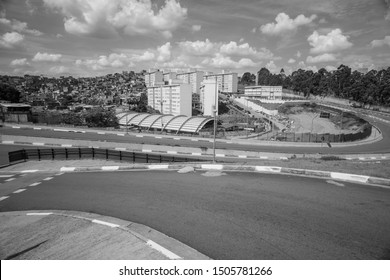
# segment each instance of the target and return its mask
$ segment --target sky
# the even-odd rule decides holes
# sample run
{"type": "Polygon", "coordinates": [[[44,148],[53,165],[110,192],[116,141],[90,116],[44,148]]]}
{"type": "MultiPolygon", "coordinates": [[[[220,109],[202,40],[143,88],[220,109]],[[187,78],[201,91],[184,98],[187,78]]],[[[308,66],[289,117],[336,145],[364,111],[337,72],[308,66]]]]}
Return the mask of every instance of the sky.
{"type": "Polygon", "coordinates": [[[139,71],[153,68],[176,71],[195,69],[217,73],[223,70],[235,72],[241,75],[245,72],[255,73],[264,66],[276,74],[283,68],[287,75],[300,68],[316,71],[322,68],[333,70],[343,63],[354,70],[359,68],[380,69],[390,67],[390,0],[107,0],[0,0],[0,75],[30,75],[90,77],[125,71],[139,71]]]}

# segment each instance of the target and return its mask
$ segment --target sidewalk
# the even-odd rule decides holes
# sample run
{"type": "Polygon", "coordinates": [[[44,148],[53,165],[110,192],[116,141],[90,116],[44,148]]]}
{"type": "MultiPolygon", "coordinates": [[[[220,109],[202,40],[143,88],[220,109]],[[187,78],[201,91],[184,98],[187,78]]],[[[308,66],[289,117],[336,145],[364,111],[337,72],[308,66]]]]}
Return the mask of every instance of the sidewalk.
{"type": "Polygon", "coordinates": [[[209,258],[184,244],[146,226],[119,219],[88,213],[69,211],[22,211],[20,212],[6,212],[0,213],[0,259],[39,260],[125,260],[158,260],[181,259],[204,260],[209,258]]]}

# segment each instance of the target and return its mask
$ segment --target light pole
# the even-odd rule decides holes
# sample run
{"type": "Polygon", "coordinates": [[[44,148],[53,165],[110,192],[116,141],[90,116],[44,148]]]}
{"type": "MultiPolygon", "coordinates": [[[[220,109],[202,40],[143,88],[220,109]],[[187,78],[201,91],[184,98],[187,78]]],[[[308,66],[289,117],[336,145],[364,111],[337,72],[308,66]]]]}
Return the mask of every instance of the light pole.
{"type": "Polygon", "coordinates": [[[214,121],[214,125],[213,142],[213,162],[215,165],[216,161],[216,141],[217,123],[218,101],[218,94],[217,79],[215,85],[215,103],[213,107],[214,121]]]}
{"type": "Polygon", "coordinates": [[[126,113],[126,133],[128,136],[128,113],[126,113]]]}
{"type": "Polygon", "coordinates": [[[161,109],[160,111],[162,116],[161,117],[161,135],[163,132],[163,102],[164,104],[166,100],[162,100],[162,98],[161,96],[160,103],[161,109]]]}

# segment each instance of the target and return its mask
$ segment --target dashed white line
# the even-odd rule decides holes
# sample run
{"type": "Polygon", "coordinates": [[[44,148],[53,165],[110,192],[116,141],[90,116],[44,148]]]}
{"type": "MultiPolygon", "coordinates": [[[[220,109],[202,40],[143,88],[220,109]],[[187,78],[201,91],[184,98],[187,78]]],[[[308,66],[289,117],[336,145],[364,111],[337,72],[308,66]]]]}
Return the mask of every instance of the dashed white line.
{"type": "Polygon", "coordinates": [[[41,184],[41,182],[37,182],[35,183],[28,185],[32,187],[34,186],[38,186],[37,185],[41,184]]]}
{"type": "Polygon", "coordinates": [[[16,194],[20,193],[24,191],[26,191],[26,189],[19,189],[17,190],[12,193],[16,194]]]}
{"type": "Polygon", "coordinates": [[[48,177],[44,179],[42,180],[44,181],[48,181],[53,179],[53,177],[48,177]]]}
{"type": "Polygon", "coordinates": [[[15,180],[17,178],[11,178],[4,181],[9,182],[15,180]]]}
{"type": "Polygon", "coordinates": [[[15,176],[13,175],[0,175],[0,178],[9,178],[15,176]]]}
{"type": "Polygon", "coordinates": [[[2,201],[10,197],[8,196],[2,196],[4,197],[0,197],[0,201],[2,201]]]}

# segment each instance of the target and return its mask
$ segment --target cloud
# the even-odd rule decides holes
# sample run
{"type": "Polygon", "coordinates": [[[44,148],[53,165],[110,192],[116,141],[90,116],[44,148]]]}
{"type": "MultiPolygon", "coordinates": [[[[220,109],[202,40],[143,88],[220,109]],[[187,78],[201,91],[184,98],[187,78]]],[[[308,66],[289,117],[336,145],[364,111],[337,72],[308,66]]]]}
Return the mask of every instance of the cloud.
{"type": "Polygon", "coordinates": [[[192,30],[193,32],[197,32],[201,30],[202,26],[200,25],[192,25],[192,30]]]}
{"type": "Polygon", "coordinates": [[[62,56],[61,54],[56,54],[42,53],[38,52],[33,58],[32,61],[39,62],[57,62],[61,60],[62,56]]]}
{"type": "Polygon", "coordinates": [[[67,32],[76,35],[85,35],[97,37],[108,37],[117,35],[119,31],[128,35],[147,34],[152,34],[158,32],[166,38],[172,37],[172,32],[176,29],[183,23],[187,16],[187,9],[182,7],[176,0],[166,0],[164,4],[156,12],[151,0],[102,0],[98,1],[94,0],[44,0],[45,5],[49,8],[60,12],[64,17],[64,27],[67,32]]]}
{"type": "Polygon", "coordinates": [[[11,60],[10,66],[13,67],[28,66],[31,64],[27,61],[27,58],[23,58],[21,59],[16,59],[12,61],[11,60]]]}
{"type": "Polygon", "coordinates": [[[316,63],[327,62],[336,61],[336,56],[333,54],[325,53],[314,57],[310,56],[307,57],[306,62],[309,63],[316,63]]]}
{"type": "Polygon", "coordinates": [[[296,57],[299,58],[300,58],[302,54],[301,53],[300,51],[297,51],[296,57]]]}
{"type": "Polygon", "coordinates": [[[157,60],[159,62],[166,62],[166,61],[170,60],[171,56],[171,46],[170,42],[167,42],[167,43],[157,48],[158,55],[157,60]]]}
{"type": "Polygon", "coordinates": [[[337,68],[333,66],[329,65],[324,68],[329,72],[337,70],[337,68]]]}
{"type": "Polygon", "coordinates": [[[291,57],[288,61],[288,63],[290,63],[291,64],[296,62],[296,60],[292,58],[291,57]]]}
{"type": "Polygon", "coordinates": [[[275,19],[276,23],[272,22],[261,26],[260,29],[262,33],[269,35],[279,35],[285,32],[290,31],[295,31],[299,26],[306,25],[312,22],[318,16],[314,15],[309,16],[311,17],[306,17],[302,14],[298,16],[294,19],[290,18],[287,14],[283,13],[279,13],[276,17],[275,19]]]}
{"type": "Polygon", "coordinates": [[[204,41],[198,41],[200,40],[194,41],[189,41],[179,42],[178,44],[181,50],[182,50],[187,53],[192,55],[199,56],[205,55],[213,53],[213,51],[216,46],[216,44],[209,41],[211,40],[207,39],[204,41]]]}
{"type": "Polygon", "coordinates": [[[390,46],[390,36],[385,36],[385,38],[381,40],[373,40],[370,44],[370,45],[373,49],[375,47],[379,47],[386,46],[384,45],[390,46]]]}
{"type": "Polygon", "coordinates": [[[273,53],[267,49],[262,47],[259,51],[250,46],[248,43],[246,43],[239,45],[236,42],[232,41],[230,43],[224,44],[220,47],[220,53],[228,55],[243,56],[249,56],[253,57],[257,59],[269,59],[273,57],[273,53]]]}
{"type": "Polygon", "coordinates": [[[70,69],[68,67],[64,66],[54,66],[49,69],[49,73],[54,74],[60,74],[69,73],[70,71],[70,69]]]}
{"type": "Polygon", "coordinates": [[[24,36],[23,35],[16,32],[6,32],[0,39],[0,47],[7,48],[12,48],[18,45],[24,40],[24,36]]]}
{"type": "Polygon", "coordinates": [[[30,35],[39,36],[43,34],[43,33],[35,29],[29,29],[28,26],[26,22],[22,22],[14,19],[10,20],[5,18],[6,17],[2,17],[1,19],[0,17],[0,23],[10,28],[14,31],[21,33],[32,34],[30,35]]]}
{"type": "Polygon", "coordinates": [[[348,36],[343,35],[341,29],[334,29],[325,35],[321,35],[316,31],[312,32],[314,33],[308,37],[309,44],[312,46],[310,53],[316,54],[323,53],[327,53],[347,49],[354,45],[348,41],[348,36]]]}
{"type": "Polygon", "coordinates": [[[218,53],[212,58],[207,58],[201,63],[210,67],[220,68],[221,69],[228,68],[239,69],[251,67],[257,67],[261,64],[253,62],[251,59],[247,58],[243,58],[238,61],[234,61],[231,57],[225,56],[220,53],[218,53]]]}
{"type": "Polygon", "coordinates": [[[271,62],[267,63],[265,67],[272,73],[276,73],[277,71],[277,67],[274,62],[275,61],[269,61],[271,62]]]}

